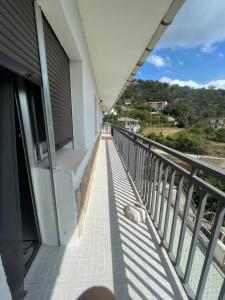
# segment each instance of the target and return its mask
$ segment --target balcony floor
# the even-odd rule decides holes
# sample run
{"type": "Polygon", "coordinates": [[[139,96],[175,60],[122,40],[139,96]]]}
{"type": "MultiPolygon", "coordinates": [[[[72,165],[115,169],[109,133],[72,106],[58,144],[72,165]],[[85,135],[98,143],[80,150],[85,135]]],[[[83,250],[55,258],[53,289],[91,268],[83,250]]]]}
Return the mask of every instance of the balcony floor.
{"type": "Polygon", "coordinates": [[[84,230],[81,240],[78,244],[65,247],[52,247],[42,246],[25,280],[25,287],[28,291],[25,300],[56,300],[74,300],[87,288],[97,285],[108,287],[116,296],[118,300],[127,299],[142,299],[146,300],[155,299],[182,299],[176,284],[150,226],[146,224],[134,224],[126,218],[123,211],[125,205],[136,201],[134,193],[112,140],[101,140],[97,154],[97,160],[91,189],[84,230]]]}

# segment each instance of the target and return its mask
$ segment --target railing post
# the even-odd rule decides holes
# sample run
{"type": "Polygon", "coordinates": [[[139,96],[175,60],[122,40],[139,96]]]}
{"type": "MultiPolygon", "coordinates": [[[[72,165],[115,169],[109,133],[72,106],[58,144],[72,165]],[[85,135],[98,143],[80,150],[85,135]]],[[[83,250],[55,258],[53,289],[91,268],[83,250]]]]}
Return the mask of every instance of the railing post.
{"type": "MultiPolygon", "coordinates": [[[[187,227],[189,211],[191,203],[194,187],[194,183],[190,181],[189,185],[187,197],[184,209],[184,212],[180,236],[178,247],[176,259],[176,266],[179,266],[181,257],[181,254],[183,246],[185,236],[186,228],[187,227]]],[[[190,179],[191,181],[191,177],[196,175],[197,174],[197,170],[196,169],[192,171],[190,179]]]]}
{"type": "Polygon", "coordinates": [[[165,221],[163,237],[163,240],[166,241],[168,229],[168,225],[170,212],[172,199],[172,195],[174,186],[176,172],[177,171],[173,170],[171,175],[169,191],[167,202],[166,212],[165,221]]]}
{"type": "Polygon", "coordinates": [[[202,223],[202,218],[204,214],[205,207],[208,195],[209,194],[205,193],[201,196],[201,199],[199,205],[198,212],[196,217],[195,226],[193,234],[191,243],[190,250],[187,262],[187,265],[184,278],[184,283],[187,284],[189,280],[193,262],[196,248],[197,246],[198,237],[199,235],[202,223]]]}
{"type": "Polygon", "coordinates": [[[159,200],[161,187],[162,176],[163,168],[163,163],[161,160],[160,164],[158,178],[158,185],[157,189],[156,202],[155,206],[154,219],[154,223],[156,226],[157,221],[158,213],[159,200]]]}
{"type": "Polygon", "coordinates": [[[224,219],[225,212],[225,208],[224,203],[220,203],[220,204],[217,209],[217,211],[214,222],[213,228],[211,232],[209,243],[207,249],[203,266],[196,295],[196,300],[198,300],[202,299],[203,294],[208,275],[209,270],[213,259],[216,245],[220,230],[221,227],[224,219]]]}
{"type": "Polygon", "coordinates": [[[182,191],[183,184],[184,180],[184,176],[181,176],[179,180],[178,188],[177,190],[175,202],[174,207],[173,220],[172,222],[171,233],[169,245],[169,252],[171,255],[172,251],[176,227],[178,217],[179,209],[180,199],[182,191]]]}
{"type": "Polygon", "coordinates": [[[136,176],[137,172],[136,168],[137,160],[137,146],[138,148],[136,141],[136,137],[134,137],[135,152],[134,163],[134,179],[136,182],[136,176]]]}
{"type": "Polygon", "coordinates": [[[162,227],[164,207],[165,196],[166,192],[166,188],[168,177],[169,168],[167,165],[164,172],[163,186],[162,189],[161,202],[161,206],[159,218],[158,231],[161,238],[162,238],[162,227]]]}

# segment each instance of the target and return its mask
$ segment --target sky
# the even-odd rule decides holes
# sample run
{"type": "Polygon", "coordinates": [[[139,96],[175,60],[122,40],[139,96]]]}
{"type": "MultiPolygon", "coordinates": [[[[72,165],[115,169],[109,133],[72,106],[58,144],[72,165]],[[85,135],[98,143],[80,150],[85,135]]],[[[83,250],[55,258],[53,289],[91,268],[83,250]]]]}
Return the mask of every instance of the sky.
{"type": "Polygon", "coordinates": [[[136,79],[144,79],[157,80],[171,84],[178,84],[182,86],[187,85],[194,88],[214,86],[216,88],[221,88],[225,89],[225,0],[186,0],[184,4],[174,19],[172,23],[165,32],[158,43],[136,75],[136,79]]]}

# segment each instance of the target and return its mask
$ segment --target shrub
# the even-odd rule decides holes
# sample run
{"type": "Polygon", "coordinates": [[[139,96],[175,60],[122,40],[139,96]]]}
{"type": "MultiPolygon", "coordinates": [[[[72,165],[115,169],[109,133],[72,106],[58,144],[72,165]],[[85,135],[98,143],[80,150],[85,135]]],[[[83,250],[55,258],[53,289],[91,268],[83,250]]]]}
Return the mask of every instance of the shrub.
{"type": "Polygon", "coordinates": [[[222,129],[219,129],[215,131],[216,137],[216,141],[221,142],[225,142],[225,128],[220,128],[222,129]]]}

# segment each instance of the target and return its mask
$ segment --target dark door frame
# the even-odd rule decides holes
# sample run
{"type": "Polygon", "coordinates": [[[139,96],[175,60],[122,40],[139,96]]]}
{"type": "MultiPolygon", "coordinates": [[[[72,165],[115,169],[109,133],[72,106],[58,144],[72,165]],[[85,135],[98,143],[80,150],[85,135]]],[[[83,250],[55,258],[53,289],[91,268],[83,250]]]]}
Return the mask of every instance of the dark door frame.
{"type": "MultiPolygon", "coordinates": [[[[15,92],[15,96],[16,104],[19,120],[20,127],[22,138],[23,148],[24,152],[27,171],[29,184],[33,210],[34,214],[36,228],[37,232],[38,240],[38,246],[32,256],[34,258],[38,251],[40,247],[41,243],[41,237],[39,224],[37,210],[36,205],[36,201],[34,191],[34,183],[32,178],[31,169],[31,164],[28,153],[27,144],[27,138],[25,134],[24,127],[24,122],[22,114],[22,110],[24,106],[23,106],[21,102],[26,100],[26,104],[28,107],[28,98],[25,87],[23,78],[19,76],[16,76],[16,80],[17,88],[15,92]],[[21,94],[23,94],[23,98],[22,100],[21,94]]],[[[31,260],[25,269],[25,274],[26,274],[30,267],[33,261],[33,259],[31,259],[31,260]]],[[[31,127],[31,119],[29,114],[29,120],[27,120],[30,124],[31,127]]],[[[34,141],[32,140],[32,141],[34,145],[34,141]]],[[[29,113],[30,115],[30,110],[29,113]]]]}

